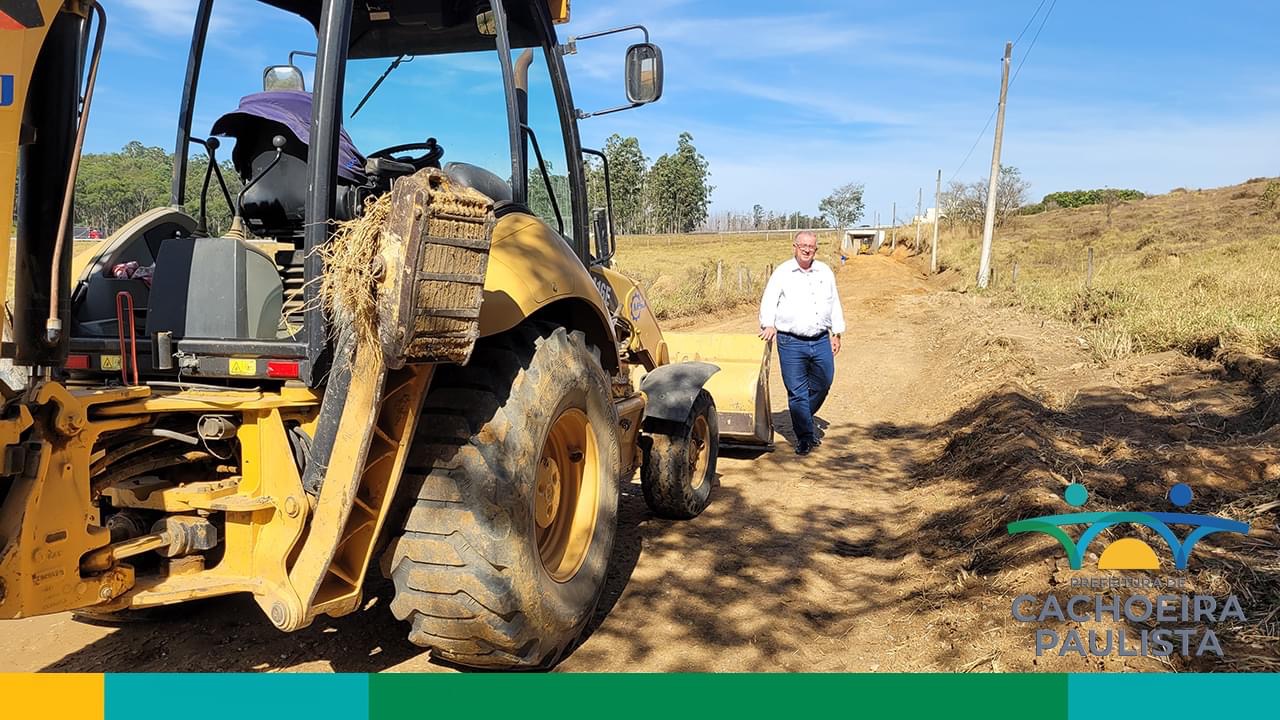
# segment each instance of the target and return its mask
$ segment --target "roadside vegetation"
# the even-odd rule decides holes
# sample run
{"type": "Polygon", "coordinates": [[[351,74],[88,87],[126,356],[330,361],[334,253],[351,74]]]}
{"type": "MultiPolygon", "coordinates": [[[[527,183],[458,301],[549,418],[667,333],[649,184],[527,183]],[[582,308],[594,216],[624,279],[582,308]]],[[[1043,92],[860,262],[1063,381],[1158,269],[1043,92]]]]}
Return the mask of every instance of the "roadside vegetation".
{"type": "MultiPolygon", "coordinates": [[[[1101,358],[1171,349],[1203,355],[1221,347],[1280,355],[1280,180],[1257,178],[1236,186],[1205,190],[1178,189],[1166,195],[1048,210],[1034,215],[1010,216],[998,232],[994,249],[994,279],[989,293],[997,299],[1073,322],[1081,327],[1094,355],[1101,358]],[[1093,276],[1089,278],[1089,250],[1093,251],[1093,276]]],[[[941,236],[941,264],[951,272],[959,289],[975,286],[981,239],[980,225],[947,222],[944,218],[941,236]]]]}

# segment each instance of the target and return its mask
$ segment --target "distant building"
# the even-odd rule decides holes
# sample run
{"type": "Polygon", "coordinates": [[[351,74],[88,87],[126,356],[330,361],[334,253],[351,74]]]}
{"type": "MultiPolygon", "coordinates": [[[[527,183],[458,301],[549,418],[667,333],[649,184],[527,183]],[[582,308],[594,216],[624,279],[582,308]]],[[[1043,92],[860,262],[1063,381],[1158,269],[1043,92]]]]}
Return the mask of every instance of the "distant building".
{"type": "Polygon", "coordinates": [[[936,207],[934,208],[927,208],[923,216],[913,216],[909,224],[915,224],[916,222],[920,222],[924,224],[932,224],[938,216],[938,211],[936,207]]]}

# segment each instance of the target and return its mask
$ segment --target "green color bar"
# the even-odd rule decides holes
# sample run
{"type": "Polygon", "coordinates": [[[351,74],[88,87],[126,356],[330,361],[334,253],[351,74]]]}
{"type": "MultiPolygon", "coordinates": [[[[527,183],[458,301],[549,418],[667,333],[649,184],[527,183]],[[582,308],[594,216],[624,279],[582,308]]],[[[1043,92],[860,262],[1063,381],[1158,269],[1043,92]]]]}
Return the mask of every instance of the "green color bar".
{"type": "Polygon", "coordinates": [[[789,718],[799,716],[1000,720],[1033,717],[1037,720],[1067,720],[1067,675],[965,675],[885,674],[845,675],[704,675],[682,674],[652,675],[520,675],[498,674],[470,675],[412,675],[378,674],[369,678],[370,720],[397,720],[427,713],[436,716],[471,717],[575,717],[623,719],[688,716],[745,718],[750,717],[789,718]]]}

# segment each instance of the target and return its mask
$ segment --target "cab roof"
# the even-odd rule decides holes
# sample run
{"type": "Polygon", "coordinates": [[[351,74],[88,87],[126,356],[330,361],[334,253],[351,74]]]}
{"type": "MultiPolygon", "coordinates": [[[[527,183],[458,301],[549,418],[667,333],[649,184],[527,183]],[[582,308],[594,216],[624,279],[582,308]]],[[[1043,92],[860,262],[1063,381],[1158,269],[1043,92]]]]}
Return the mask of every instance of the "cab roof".
{"type": "MultiPolygon", "coordinates": [[[[439,54],[494,49],[495,42],[492,36],[481,34],[476,23],[477,14],[490,6],[483,0],[355,0],[348,53],[350,58],[368,58],[439,54]]],[[[512,48],[540,46],[536,20],[537,4],[548,3],[553,21],[562,22],[568,18],[568,0],[526,0],[505,3],[512,48]]],[[[318,28],[323,1],[319,0],[260,0],[266,4],[297,14],[318,28]]]]}

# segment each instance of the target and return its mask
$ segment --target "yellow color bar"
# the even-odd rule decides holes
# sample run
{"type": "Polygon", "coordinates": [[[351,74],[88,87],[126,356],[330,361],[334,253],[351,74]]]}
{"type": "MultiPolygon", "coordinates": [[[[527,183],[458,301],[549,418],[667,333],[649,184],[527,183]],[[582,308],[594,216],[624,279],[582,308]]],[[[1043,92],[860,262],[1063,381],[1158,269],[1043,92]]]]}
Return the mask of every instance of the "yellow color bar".
{"type": "Polygon", "coordinates": [[[2,717],[26,720],[104,720],[104,676],[100,674],[46,674],[0,673],[0,700],[3,704],[2,717]]]}

